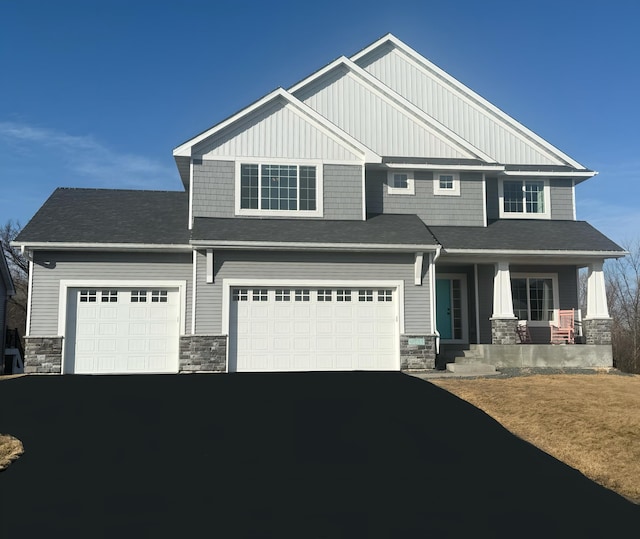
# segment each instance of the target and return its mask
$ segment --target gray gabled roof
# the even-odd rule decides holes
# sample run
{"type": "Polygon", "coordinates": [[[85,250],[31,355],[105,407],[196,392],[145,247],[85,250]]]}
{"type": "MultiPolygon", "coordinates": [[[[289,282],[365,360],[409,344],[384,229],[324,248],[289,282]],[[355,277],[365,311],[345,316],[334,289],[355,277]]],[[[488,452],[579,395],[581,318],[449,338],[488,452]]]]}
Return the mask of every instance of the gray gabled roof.
{"type": "Polygon", "coordinates": [[[245,243],[243,242],[306,244],[310,246],[325,244],[365,245],[428,246],[436,246],[436,240],[423,223],[416,215],[403,215],[383,214],[370,216],[366,221],[351,220],[347,221],[308,219],[261,219],[239,218],[195,218],[192,233],[192,242],[198,244],[245,243]]]}
{"type": "Polygon", "coordinates": [[[538,220],[518,220],[506,219],[496,221],[485,227],[455,226],[429,226],[431,231],[446,251],[454,250],[486,250],[531,251],[540,250],[549,251],[616,252],[625,253],[622,248],[584,221],[538,220]]]}
{"type": "Polygon", "coordinates": [[[57,188],[15,239],[16,244],[49,242],[60,243],[88,243],[92,244],[115,243],[137,244],[188,245],[189,240],[188,223],[188,196],[186,192],[130,190],[63,188],[57,188]]]}

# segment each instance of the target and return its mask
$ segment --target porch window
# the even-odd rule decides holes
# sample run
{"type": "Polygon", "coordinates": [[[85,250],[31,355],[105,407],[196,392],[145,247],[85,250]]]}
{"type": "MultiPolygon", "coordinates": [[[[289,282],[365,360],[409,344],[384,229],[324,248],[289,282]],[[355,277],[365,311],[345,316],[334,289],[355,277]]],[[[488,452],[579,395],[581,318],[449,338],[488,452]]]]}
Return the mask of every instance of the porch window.
{"type": "Polygon", "coordinates": [[[554,320],[554,312],[557,302],[557,287],[555,284],[555,278],[551,276],[517,276],[513,275],[511,281],[514,315],[520,320],[525,320],[531,322],[541,322],[546,323],[554,320]]]}
{"type": "Polygon", "coordinates": [[[546,180],[502,180],[500,184],[500,196],[501,200],[500,211],[501,217],[514,217],[521,218],[525,216],[530,217],[541,217],[545,218],[549,217],[548,184],[546,180]]]}

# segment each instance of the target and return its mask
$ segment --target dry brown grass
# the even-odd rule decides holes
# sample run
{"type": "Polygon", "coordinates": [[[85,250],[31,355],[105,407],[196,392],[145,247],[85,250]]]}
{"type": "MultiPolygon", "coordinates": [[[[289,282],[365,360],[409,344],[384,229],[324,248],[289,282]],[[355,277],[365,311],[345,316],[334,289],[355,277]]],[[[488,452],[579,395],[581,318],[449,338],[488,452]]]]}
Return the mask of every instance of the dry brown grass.
{"type": "Polygon", "coordinates": [[[0,471],[7,467],[23,453],[23,444],[17,439],[9,435],[0,434],[0,471]]]}
{"type": "Polygon", "coordinates": [[[594,481],[640,504],[640,376],[620,376],[611,374],[579,375],[540,375],[502,379],[479,379],[431,380],[436,384],[486,412],[513,433],[578,470],[594,481]]]}

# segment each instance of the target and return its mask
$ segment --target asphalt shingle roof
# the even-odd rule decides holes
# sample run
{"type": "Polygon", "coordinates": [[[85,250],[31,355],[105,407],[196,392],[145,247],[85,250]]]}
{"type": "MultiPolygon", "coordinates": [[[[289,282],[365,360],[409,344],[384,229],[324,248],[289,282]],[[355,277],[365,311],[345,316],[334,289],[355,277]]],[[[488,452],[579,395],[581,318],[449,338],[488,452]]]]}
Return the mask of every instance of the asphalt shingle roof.
{"type": "Polygon", "coordinates": [[[486,227],[452,226],[429,226],[430,230],[445,249],[466,249],[543,250],[596,251],[625,251],[621,247],[584,221],[536,220],[509,220],[497,220],[486,227]]]}
{"type": "Polygon", "coordinates": [[[16,238],[16,242],[72,242],[103,243],[185,244],[189,243],[188,218],[188,196],[186,192],[98,189],[58,188],[54,192],[16,238]]]}
{"type": "Polygon", "coordinates": [[[252,241],[261,242],[270,241],[314,243],[394,244],[401,245],[436,245],[436,240],[423,223],[416,215],[403,215],[384,214],[371,216],[365,221],[350,220],[346,221],[299,219],[261,219],[239,218],[195,218],[191,240],[226,241],[252,241]]]}

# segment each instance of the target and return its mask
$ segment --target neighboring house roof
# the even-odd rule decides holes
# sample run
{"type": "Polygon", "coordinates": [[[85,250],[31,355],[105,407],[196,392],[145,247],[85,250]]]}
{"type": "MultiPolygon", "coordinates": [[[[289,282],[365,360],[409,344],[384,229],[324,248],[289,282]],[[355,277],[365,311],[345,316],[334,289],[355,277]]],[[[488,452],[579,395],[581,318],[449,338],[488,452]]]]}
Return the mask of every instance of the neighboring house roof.
{"type": "Polygon", "coordinates": [[[184,192],[131,190],[58,188],[23,229],[15,240],[15,245],[54,244],[84,244],[85,249],[90,244],[98,245],[109,244],[166,246],[171,245],[188,245],[189,240],[188,221],[188,194],[184,192]]]}
{"type": "Polygon", "coordinates": [[[366,221],[345,220],[279,219],[213,218],[195,218],[192,233],[192,241],[193,245],[247,248],[253,245],[257,247],[302,247],[312,249],[330,248],[333,250],[341,248],[351,250],[374,250],[394,248],[398,250],[414,251],[418,247],[433,249],[437,247],[435,239],[421,220],[415,215],[380,214],[369,217],[366,221]]]}
{"type": "MultiPolygon", "coordinates": [[[[14,296],[16,292],[15,293],[15,289],[12,277],[5,258],[4,253],[0,247],[0,282],[3,286],[9,296],[14,296]]],[[[2,329],[0,327],[0,332],[2,329]]]]}
{"type": "Polygon", "coordinates": [[[476,253],[502,251],[520,254],[529,254],[534,251],[544,251],[592,253],[607,254],[611,256],[624,256],[625,250],[584,221],[538,220],[522,220],[506,219],[493,222],[486,227],[454,226],[429,226],[431,231],[447,253],[476,253]]]}

